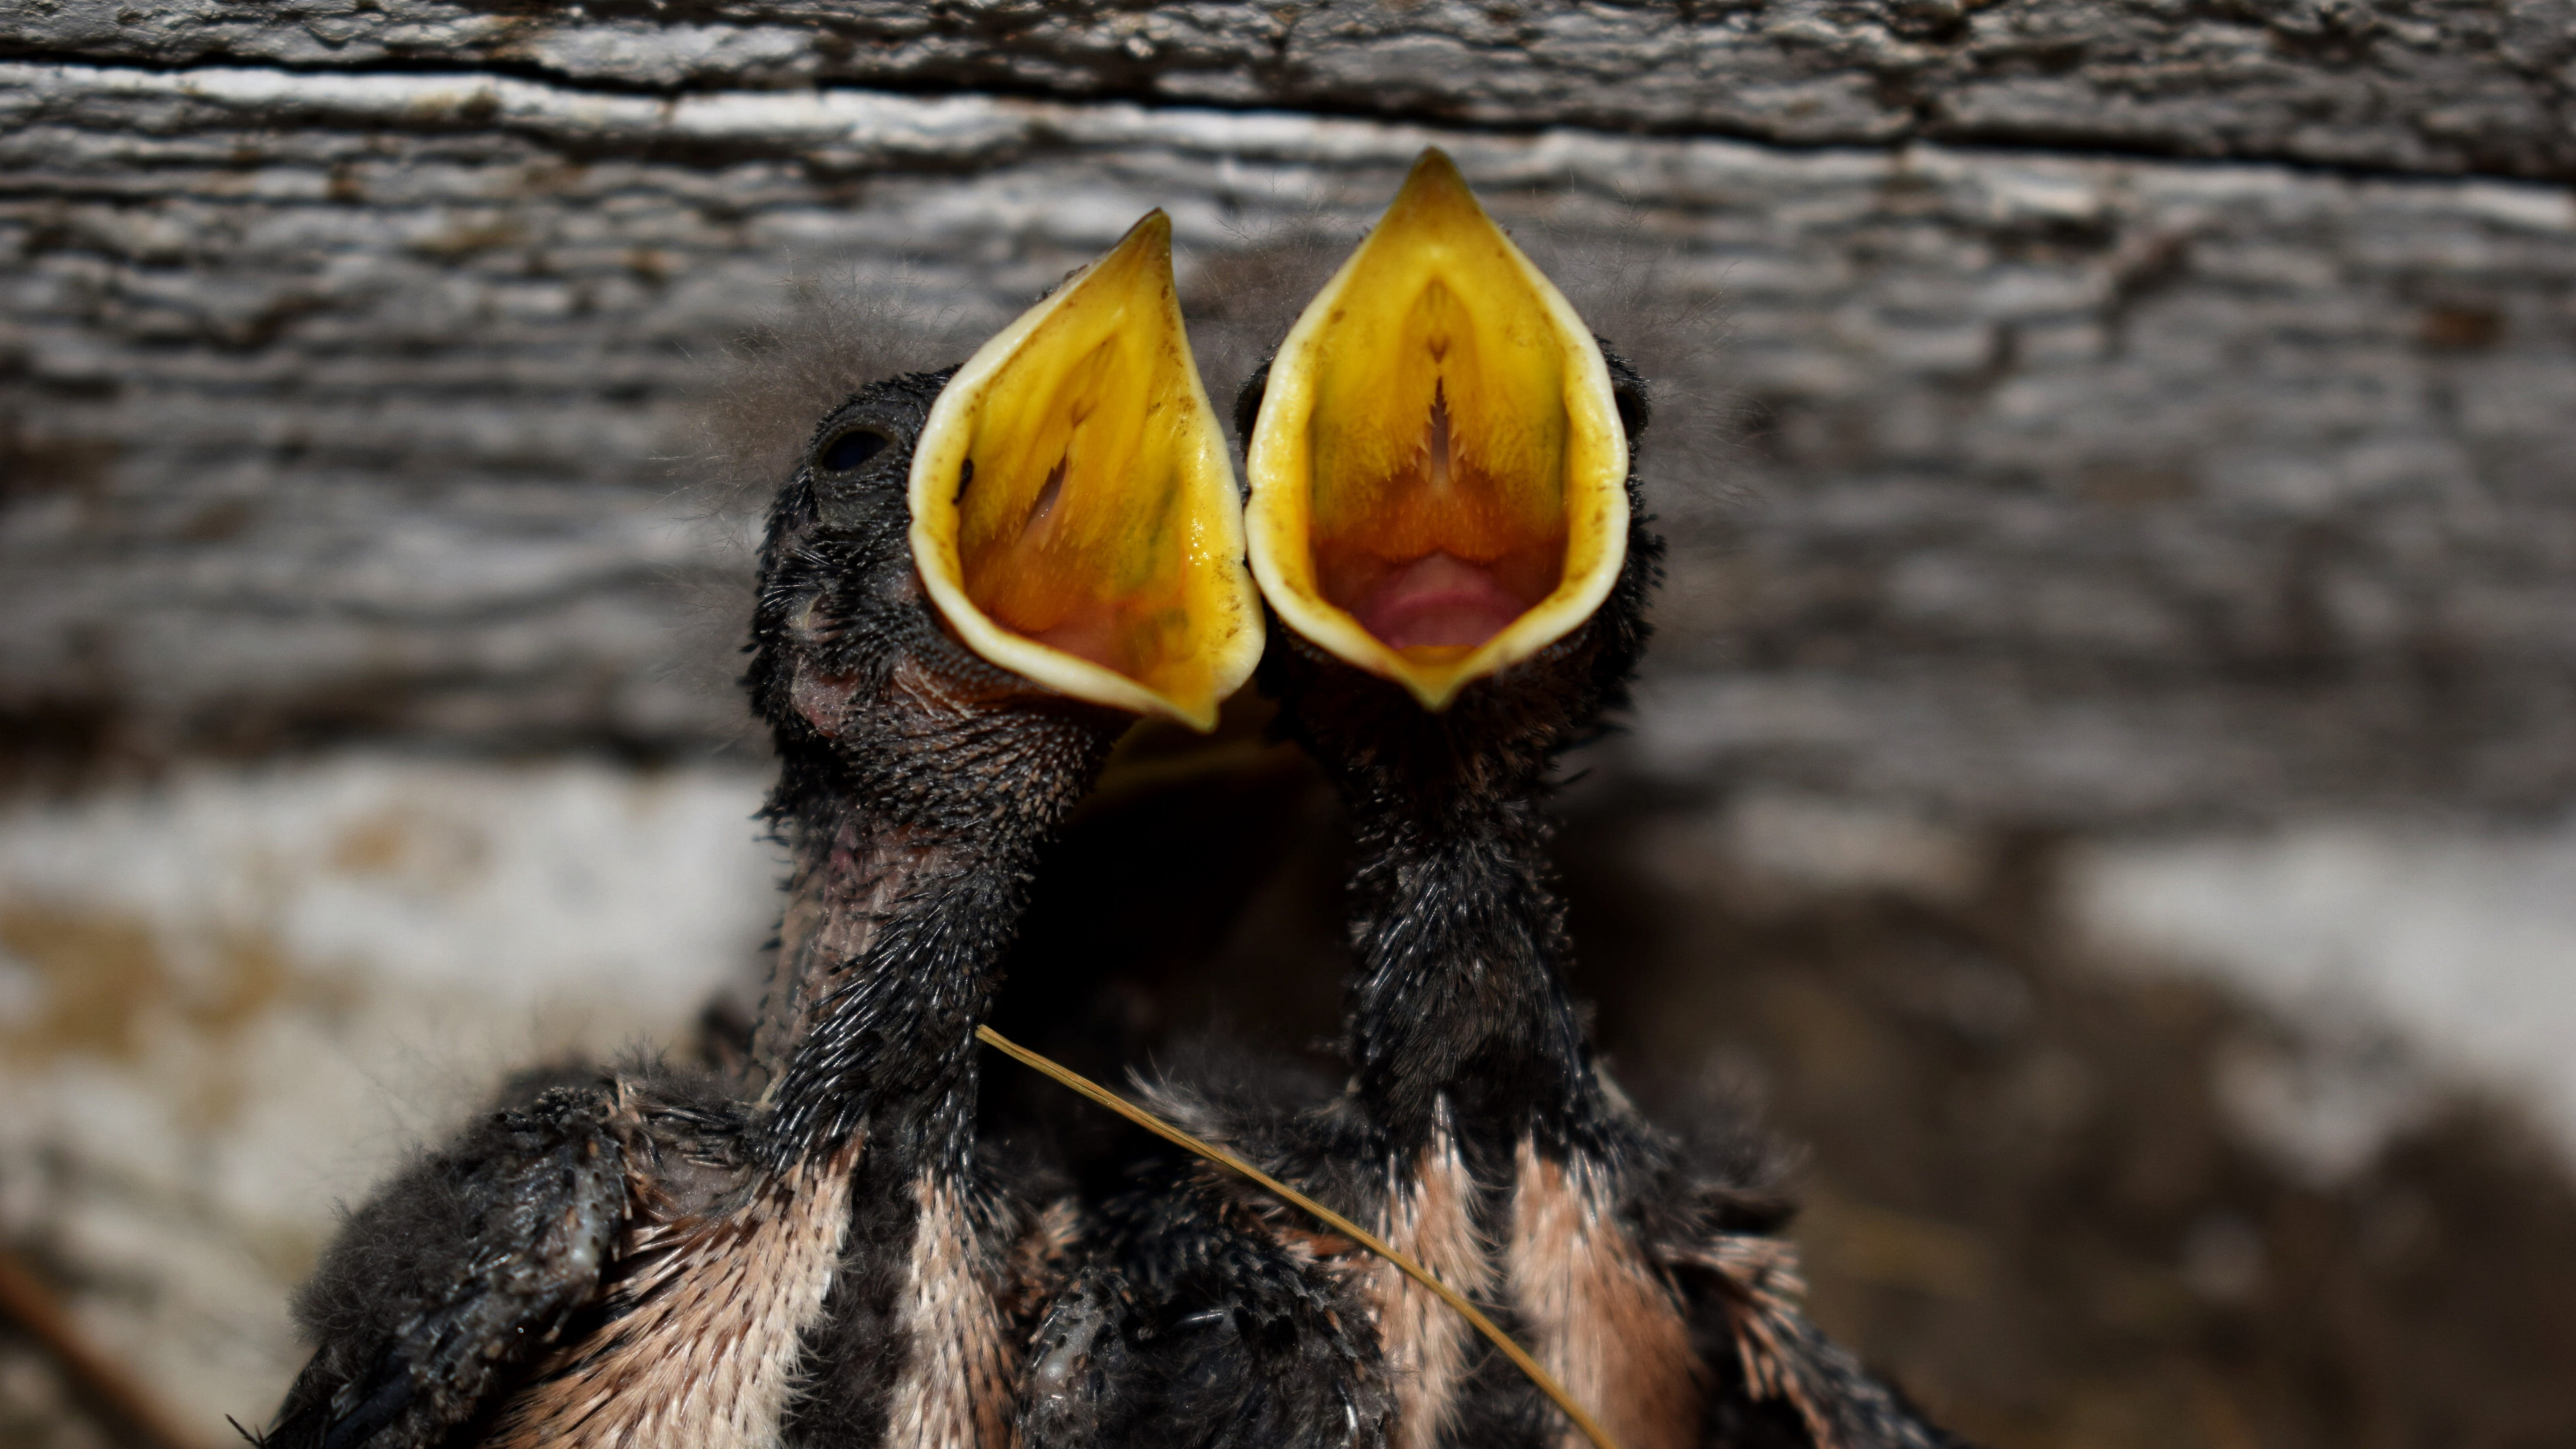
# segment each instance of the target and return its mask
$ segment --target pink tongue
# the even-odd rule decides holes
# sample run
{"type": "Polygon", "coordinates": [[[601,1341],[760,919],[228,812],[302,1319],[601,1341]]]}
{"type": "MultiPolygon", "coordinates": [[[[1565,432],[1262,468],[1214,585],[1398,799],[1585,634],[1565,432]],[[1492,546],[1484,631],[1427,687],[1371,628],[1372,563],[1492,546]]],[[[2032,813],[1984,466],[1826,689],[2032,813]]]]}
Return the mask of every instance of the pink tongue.
{"type": "Polygon", "coordinates": [[[1486,641],[1524,612],[1526,605],[1503,588],[1486,569],[1437,551],[1391,573],[1352,612],[1360,624],[1383,643],[1397,649],[1420,647],[1473,647],[1486,641]]]}

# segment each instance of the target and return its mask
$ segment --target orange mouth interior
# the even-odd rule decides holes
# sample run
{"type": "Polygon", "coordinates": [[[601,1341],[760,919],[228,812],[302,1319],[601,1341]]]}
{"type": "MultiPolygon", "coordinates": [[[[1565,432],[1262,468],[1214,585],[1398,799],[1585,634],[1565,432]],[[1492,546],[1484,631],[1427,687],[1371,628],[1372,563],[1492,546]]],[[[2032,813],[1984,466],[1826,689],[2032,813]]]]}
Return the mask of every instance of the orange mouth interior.
{"type": "Polygon", "coordinates": [[[1155,212],[1113,250],[978,353],[944,393],[927,431],[950,429],[919,455],[914,483],[916,556],[953,626],[986,657],[1072,693],[1182,718],[1204,728],[1258,655],[1260,628],[1241,558],[1239,502],[1222,439],[1187,347],[1171,282],[1168,221],[1155,212]],[[1125,682],[1125,689],[1095,677],[1098,670],[1125,682]]]}
{"type": "Polygon", "coordinates": [[[989,416],[1002,425],[979,429],[955,501],[959,514],[960,575],[967,596],[997,623],[1031,639],[1165,691],[1186,686],[1193,663],[1188,645],[1189,584],[1171,522],[1182,498],[1170,440],[1155,425],[1175,404],[1129,336],[1119,331],[1092,346],[1059,371],[1032,371],[999,387],[989,416]]]}
{"type": "Polygon", "coordinates": [[[1626,448],[1599,348],[1567,304],[1483,212],[1446,156],[1427,151],[1375,230],[1306,311],[1274,360],[1248,451],[1253,495],[1249,524],[1253,571],[1284,622],[1345,660],[1405,684],[1428,709],[1443,709],[1458,689],[1565,635],[1598,607],[1624,555],[1626,448]]]}
{"type": "MultiPolygon", "coordinates": [[[[1382,311],[1377,337],[1323,335],[1314,426],[1313,495],[1309,542],[1317,592],[1387,646],[1420,661],[1452,657],[1482,645],[1555,591],[1563,576],[1568,532],[1562,476],[1565,426],[1561,371],[1526,354],[1436,276],[1382,311]]],[[[1407,279],[1355,278],[1351,311],[1359,309],[1407,279]]]]}

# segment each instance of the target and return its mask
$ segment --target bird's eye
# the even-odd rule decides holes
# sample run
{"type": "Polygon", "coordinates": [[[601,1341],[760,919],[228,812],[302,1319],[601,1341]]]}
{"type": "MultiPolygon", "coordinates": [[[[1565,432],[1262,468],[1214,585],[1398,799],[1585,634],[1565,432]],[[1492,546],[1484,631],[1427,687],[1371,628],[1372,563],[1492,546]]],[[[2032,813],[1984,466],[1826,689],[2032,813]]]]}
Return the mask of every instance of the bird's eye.
{"type": "Polygon", "coordinates": [[[872,429],[860,428],[845,432],[832,439],[820,452],[819,461],[824,470],[843,472],[858,468],[884,451],[893,441],[882,433],[872,429]]]}

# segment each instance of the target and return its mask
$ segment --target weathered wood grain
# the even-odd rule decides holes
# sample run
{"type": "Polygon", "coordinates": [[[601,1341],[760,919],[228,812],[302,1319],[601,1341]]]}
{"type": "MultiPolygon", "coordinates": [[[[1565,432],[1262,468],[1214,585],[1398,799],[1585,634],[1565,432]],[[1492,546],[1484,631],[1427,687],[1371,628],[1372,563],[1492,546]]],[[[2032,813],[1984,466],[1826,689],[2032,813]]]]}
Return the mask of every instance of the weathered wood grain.
{"type": "Polygon", "coordinates": [[[1358,114],[1523,130],[1552,125],[1745,137],[1801,145],[1878,144],[1904,140],[2053,145],[2380,168],[2563,177],[2576,157],[2576,7],[2565,0],[2277,0],[2208,5],[2179,0],[1486,0],[1288,0],[1275,4],[860,0],[622,0],[568,7],[509,0],[164,0],[33,0],[0,22],[0,43],[21,53],[187,65],[245,61],[311,69],[492,66],[589,85],[666,93],[817,83],[918,90],[970,89],[1358,114]]]}
{"type": "MultiPolygon", "coordinates": [[[[996,322],[1157,203],[1175,211],[1194,306],[1219,321],[1265,273],[1264,240],[1284,227],[1347,237],[1375,212],[1416,147],[1438,140],[1662,377],[1677,400],[1650,452],[1677,551],[1656,688],[1628,765],[1700,789],[1754,777],[1889,794],[1977,816],[2069,825],[2370,800],[2545,810],[2576,788],[2576,218],[2561,187],[1927,145],[1805,150],[1561,128],[1522,134],[1199,108],[830,89],[631,94],[522,76],[19,61],[0,75],[0,415],[9,501],[0,516],[0,685],[15,719],[109,719],[147,754],[374,734],[510,747],[610,744],[666,755],[739,738],[730,675],[741,522],[697,523],[667,464],[713,352],[806,278],[904,285],[967,330],[996,322]],[[1717,307],[1722,346],[1639,334],[1717,307]],[[1743,425],[1713,444],[1707,414],[1733,407],[1743,425]]],[[[1245,361],[1244,337],[1210,336],[1216,386],[1245,361]]]]}

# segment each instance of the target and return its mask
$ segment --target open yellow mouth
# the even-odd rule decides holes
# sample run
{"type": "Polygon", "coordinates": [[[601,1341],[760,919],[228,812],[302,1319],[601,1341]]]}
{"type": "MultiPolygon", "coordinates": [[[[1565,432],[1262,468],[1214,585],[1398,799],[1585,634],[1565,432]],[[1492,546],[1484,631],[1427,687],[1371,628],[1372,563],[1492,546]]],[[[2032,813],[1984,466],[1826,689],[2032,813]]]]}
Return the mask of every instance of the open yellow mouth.
{"type": "Polygon", "coordinates": [[[1243,563],[1243,522],[1222,432],[1201,386],[1173,287],[1168,217],[1149,213],[1114,248],[982,346],[946,386],[926,421],[910,475],[911,545],[923,583],[953,631],[983,657],[1070,696],[1212,728],[1218,703],[1249,677],[1263,643],[1256,595],[1243,563]]]}
{"type": "Polygon", "coordinates": [[[1446,154],[1425,151],[1375,230],[1304,311],[1274,359],[1248,451],[1250,563],[1263,592],[1288,626],[1345,661],[1406,685],[1428,710],[1443,710],[1465,685],[1533,654],[1580,625],[1605,599],[1625,558],[1627,449],[1606,364],[1595,340],[1568,303],[1483,211],[1446,154]]]}

